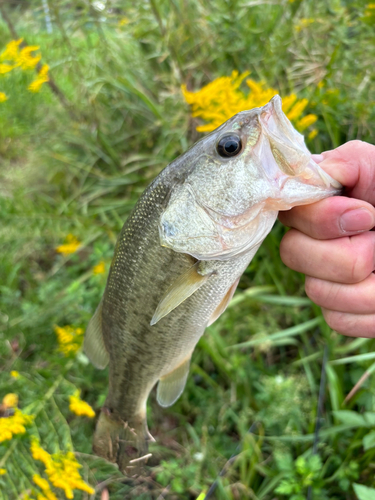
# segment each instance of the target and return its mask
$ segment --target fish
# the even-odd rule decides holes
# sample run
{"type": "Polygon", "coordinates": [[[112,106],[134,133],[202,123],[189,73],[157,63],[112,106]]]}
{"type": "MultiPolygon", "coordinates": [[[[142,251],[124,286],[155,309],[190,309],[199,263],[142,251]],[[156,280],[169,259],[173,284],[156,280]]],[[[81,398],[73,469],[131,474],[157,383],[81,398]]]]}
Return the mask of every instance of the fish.
{"type": "Polygon", "coordinates": [[[197,142],[183,154],[166,166],[143,193],[124,225],[118,238],[104,294],[87,327],[84,342],[84,351],[94,366],[102,370],[109,364],[109,384],[108,393],[97,422],[93,443],[93,452],[118,466],[125,475],[136,475],[149,458],[148,443],[153,439],[147,428],[146,403],[151,390],[157,383],[156,398],[161,407],[169,407],[179,398],[184,389],[188,375],[191,356],[198,341],[205,331],[226,309],[244,272],[264,239],[271,230],[279,211],[314,202],[340,193],[341,186],[314,162],[301,134],[297,132],[282,110],[282,99],[277,94],[265,106],[238,113],[218,128],[197,142]]]}

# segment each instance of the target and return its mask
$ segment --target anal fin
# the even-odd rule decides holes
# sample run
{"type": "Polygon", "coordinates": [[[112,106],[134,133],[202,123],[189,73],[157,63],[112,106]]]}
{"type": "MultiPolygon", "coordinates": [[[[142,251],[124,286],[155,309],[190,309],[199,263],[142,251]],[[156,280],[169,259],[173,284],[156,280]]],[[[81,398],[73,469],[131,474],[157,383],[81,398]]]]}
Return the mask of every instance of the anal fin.
{"type": "Polygon", "coordinates": [[[96,368],[103,369],[106,367],[109,361],[109,355],[105,347],[102,332],[102,306],[103,298],[99,304],[87,327],[84,340],[84,351],[90,360],[96,368]]]}
{"type": "Polygon", "coordinates": [[[209,326],[216,321],[223,312],[224,312],[233,296],[239,282],[239,278],[238,278],[229,289],[218,306],[217,307],[209,319],[207,326],[209,326]]]}
{"type": "Polygon", "coordinates": [[[168,289],[164,296],[163,296],[156,309],[150,324],[154,325],[162,318],[167,315],[202,286],[204,285],[212,274],[207,274],[203,275],[198,272],[200,261],[197,261],[194,265],[181,275],[168,289]]]}
{"type": "Polygon", "coordinates": [[[189,355],[179,366],[172,371],[166,375],[160,378],[157,389],[157,400],[160,406],[165,407],[171,406],[180,396],[184,390],[189,370],[191,355],[189,355]]]}

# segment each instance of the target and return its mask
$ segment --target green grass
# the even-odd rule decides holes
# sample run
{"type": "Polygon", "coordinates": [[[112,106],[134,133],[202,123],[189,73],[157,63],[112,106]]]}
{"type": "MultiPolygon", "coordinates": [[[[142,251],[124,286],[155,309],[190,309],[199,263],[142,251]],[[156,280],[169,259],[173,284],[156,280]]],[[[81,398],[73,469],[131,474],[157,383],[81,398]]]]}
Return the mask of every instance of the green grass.
{"type": "MultiPolygon", "coordinates": [[[[375,393],[373,340],[345,338],[330,330],[317,307],[304,296],[302,276],[287,269],[279,259],[278,246],[285,229],[277,224],[242,278],[237,293],[225,314],[207,330],[194,352],[188,384],[179,401],[169,409],[160,409],[151,393],[148,411],[149,428],[157,441],[149,477],[127,480],[114,467],[90,453],[94,422],[69,412],[69,397],[77,388],[98,413],[107,391],[107,371],[95,370],[81,353],[69,359],[60,354],[53,325],[85,327],[103,292],[106,276],[92,274],[93,267],[103,259],[108,270],[117,234],[143,189],[165,165],[189,147],[200,135],[181,94],[180,84],[195,90],[217,77],[248,70],[256,81],[261,79],[284,95],[294,91],[309,100],[309,112],[317,114],[319,135],[307,145],[316,153],[355,138],[374,142],[375,118],[375,40],[372,17],[366,14],[366,2],[329,1],[321,4],[308,0],[276,4],[236,1],[154,1],[138,3],[115,0],[102,14],[85,2],[51,1],[54,31],[47,35],[40,1],[6,5],[7,12],[20,36],[41,47],[42,58],[70,105],[67,110],[44,83],[41,92],[33,95],[26,88],[34,75],[16,70],[0,78],[0,89],[10,97],[0,105],[0,246],[0,399],[9,392],[18,393],[21,410],[35,415],[35,421],[25,434],[0,444],[0,466],[8,470],[0,479],[0,499],[18,499],[24,491],[32,491],[32,474],[43,469],[29,454],[30,435],[38,436],[43,447],[52,453],[73,448],[80,463],[82,477],[97,489],[96,499],[106,487],[111,499],[194,499],[212,484],[232,454],[238,455],[218,484],[214,497],[223,500],[251,499],[305,500],[312,485],[314,499],[358,500],[374,497],[375,489],[375,393]],[[314,433],[324,347],[328,348],[327,378],[317,455],[313,455],[314,433]],[[71,232],[84,244],[78,252],[66,258],[54,251],[71,232]],[[370,375],[347,403],[345,398],[367,369],[370,375]],[[19,380],[10,376],[11,369],[21,372],[19,380]],[[128,24],[118,24],[126,16],[128,24]]],[[[0,33],[4,46],[12,38],[4,21],[0,33]]],[[[75,489],[75,500],[90,497],[75,489]]],[[[66,497],[57,489],[58,500],[66,497]]]]}

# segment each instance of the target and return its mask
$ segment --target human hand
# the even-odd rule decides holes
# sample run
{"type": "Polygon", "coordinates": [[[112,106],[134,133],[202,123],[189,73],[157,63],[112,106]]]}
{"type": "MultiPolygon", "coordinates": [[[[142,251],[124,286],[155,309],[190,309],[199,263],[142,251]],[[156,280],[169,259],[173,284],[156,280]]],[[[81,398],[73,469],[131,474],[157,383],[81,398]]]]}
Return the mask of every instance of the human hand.
{"type": "Polygon", "coordinates": [[[279,217],[282,223],[292,228],[281,241],[280,254],[284,263],[292,269],[306,274],[305,289],[312,301],[321,306],[324,317],[329,326],[342,334],[358,337],[375,337],[375,231],[370,231],[375,225],[375,146],[359,141],[351,141],[335,149],[313,157],[322,168],[345,187],[344,196],[328,198],[313,204],[296,207],[289,211],[280,212],[279,217]]]}

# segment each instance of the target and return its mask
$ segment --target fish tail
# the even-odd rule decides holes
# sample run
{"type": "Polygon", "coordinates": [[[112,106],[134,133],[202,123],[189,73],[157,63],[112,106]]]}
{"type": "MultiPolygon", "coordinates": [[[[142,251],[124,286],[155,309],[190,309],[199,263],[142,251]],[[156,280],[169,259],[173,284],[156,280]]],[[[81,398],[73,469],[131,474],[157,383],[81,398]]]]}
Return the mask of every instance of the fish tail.
{"type": "Polygon", "coordinates": [[[105,407],[101,411],[94,435],[93,448],[94,453],[112,462],[117,463],[121,472],[131,476],[141,474],[147,461],[151,456],[148,452],[148,442],[155,441],[148,430],[145,416],[140,416],[127,420],[122,419],[111,413],[109,409],[105,407]]]}

